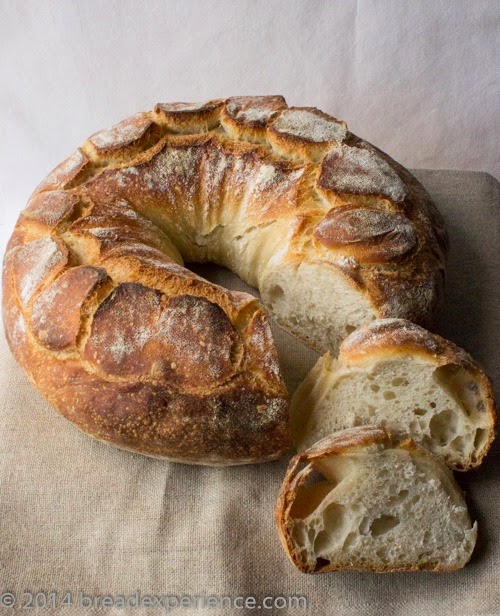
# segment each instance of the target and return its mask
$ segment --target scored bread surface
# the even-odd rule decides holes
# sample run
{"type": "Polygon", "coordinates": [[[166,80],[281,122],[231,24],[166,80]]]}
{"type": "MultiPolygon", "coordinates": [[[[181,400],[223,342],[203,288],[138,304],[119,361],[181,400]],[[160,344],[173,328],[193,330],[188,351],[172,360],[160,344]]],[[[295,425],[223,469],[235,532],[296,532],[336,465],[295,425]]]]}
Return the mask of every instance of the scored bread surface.
{"type": "Polygon", "coordinates": [[[262,292],[263,303],[281,324],[319,350],[336,349],[345,335],[364,320],[382,316],[406,317],[427,324],[441,303],[446,235],[440,216],[425,190],[406,170],[375,147],[349,132],[345,123],[313,108],[289,108],[281,96],[220,98],[203,104],[181,103],[159,104],[150,112],[136,114],[111,128],[94,134],[39,185],[19,219],[4,257],[3,316],[9,346],[35,386],[61,414],[95,437],[141,453],[197,463],[228,464],[267,460],[281,456],[288,449],[287,396],[265,312],[251,295],[232,292],[203,280],[184,267],[184,262],[211,261],[228,267],[262,292]]]}

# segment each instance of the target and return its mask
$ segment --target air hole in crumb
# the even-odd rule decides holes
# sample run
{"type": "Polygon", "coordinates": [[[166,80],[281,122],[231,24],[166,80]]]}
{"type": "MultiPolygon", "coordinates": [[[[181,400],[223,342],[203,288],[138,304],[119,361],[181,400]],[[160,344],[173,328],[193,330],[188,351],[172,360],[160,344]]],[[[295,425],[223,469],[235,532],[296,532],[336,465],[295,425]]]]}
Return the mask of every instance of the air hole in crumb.
{"type": "Polygon", "coordinates": [[[348,335],[355,331],[356,327],[351,325],[346,325],[345,328],[346,335],[348,335]]]}
{"type": "Polygon", "coordinates": [[[393,506],[398,505],[405,501],[409,494],[409,492],[407,489],[403,489],[398,492],[395,496],[391,498],[390,502],[392,507],[393,506]]]}
{"type": "Polygon", "coordinates": [[[352,532],[347,535],[342,547],[342,551],[347,551],[351,549],[355,543],[356,541],[356,533],[352,532]]]}
{"type": "Polygon", "coordinates": [[[361,521],[359,525],[359,533],[363,535],[367,534],[369,530],[370,525],[369,524],[369,518],[365,517],[361,520],[361,521]]]}
{"type": "Polygon", "coordinates": [[[313,544],[313,548],[316,553],[328,553],[328,550],[339,541],[339,538],[343,535],[343,531],[347,518],[347,513],[343,505],[336,503],[330,503],[325,509],[323,513],[323,520],[324,530],[319,532],[313,544]]]}
{"type": "Polygon", "coordinates": [[[434,372],[434,377],[437,382],[446,392],[460,407],[464,414],[469,416],[476,401],[476,395],[475,391],[477,387],[474,382],[470,380],[470,374],[465,368],[452,364],[436,368],[434,372]]]}
{"type": "Polygon", "coordinates": [[[396,394],[393,392],[389,390],[390,391],[384,391],[383,396],[385,400],[391,400],[396,398],[396,394]]]}
{"type": "Polygon", "coordinates": [[[475,435],[474,442],[474,448],[480,450],[484,445],[486,441],[487,435],[487,434],[486,430],[482,428],[478,428],[475,435]]]}
{"type": "Polygon", "coordinates": [[[283,288],[278,285],[274,285],[270,290],[269,295],[269,302],[272,304],[277,301],[283,298],[284,296],[284,292],[283,288]]]}
{"type": "Polygon", "coordinates": [[[400,521],[396,516],[387,515],[383,515],[373,520],[370,526],[370,529],[372,536],[377,537],[382,535],[388,532],[398,525],[400,521]]]}
{"type": "Polygon", "coordinates": [[[371,405],[367,405],[367,412],[369,416],[374,416],[376,412],[376,407],[375,407],[371,405]]]}
{"type": "Polygon", "coordinates": [[[436,403],[434,402],[430,402],[429,406],[434,409],[435,407],[436,409],[436,403]]]}
{"type": "Polygon", "coordinates": [[[463,436],[457,436],[452,440],[450,444],[450,448],[459,453],[463,455],[465,451],[465,440],[463,436]]]}
{"type": "Polygon", "coordinates": [[[387,561],[388,555],[387,550],[386,548],[378,548],[380,549],[376,550],[376,554],[385,564],[387,561]]]}
{"type": "Polygon", "coordinates": [[[370,388],[373,392],[377,393],[380,389],[379,385],[373,384],[371,386],[370,384],[370,388]]]}
{"type": "Polygon", "coordinates": [[[422,416],[426,414],[427,413],[426,409],[418,408],[417,408],[413,411],[415,415],[422,416]]]}
{"type": "Polygon", "coordinates": [[[441,445],[445,445],[451,441],[455,437],[457,430],[457,420],[456,413],[448,409],[446,409],[433,416],[429,423],[429,428],[431,433],[431,437],[441,445]]]}
{"type": "Polygon", "coordinates": [[[406,386],[408,385],[408,381],[405,379],[401,377],[397,377],[397,378],[392,379],[391,384],[392,386],[397,387],[401,386],[402,385],[406,386]]]}

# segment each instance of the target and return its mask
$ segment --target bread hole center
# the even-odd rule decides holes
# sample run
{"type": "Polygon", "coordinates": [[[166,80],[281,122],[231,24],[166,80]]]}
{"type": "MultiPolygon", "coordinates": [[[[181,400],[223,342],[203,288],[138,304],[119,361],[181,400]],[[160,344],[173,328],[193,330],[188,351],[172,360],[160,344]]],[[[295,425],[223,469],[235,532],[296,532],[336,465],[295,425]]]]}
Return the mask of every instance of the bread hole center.
{"type": "Polygon", "coordinates": [[[456,413],[448,409],[445,409],[432,417],[429,423],[429,427],[432,439],[442,446],[447,444],[456,436],[457,430],[457,418],[456,413]]]}
{"type": "Polygon", "coordinates": [[[285,293],[282,287],[278,285],[273,285],[275,286],[272,286],[269,292],[269,303],[272,304],[280,300],[284,297],[285,293]]]}
{"type": "Polygon", "coordinates": [[[391,507],[401,504],[402,502],[406,500],[409,495],[409,490],[405,489],[401,489],[395,496],[390,499],[390,503],[391,507]]]}
{"type": "Polygon", "coordinates": [[[382,515],[379,517],[374,519],[371,523],[369,529],[373,537],[378,537],[385,534],[397,526],[400,522],[399,518],[395,516],[389,515],[382,515]]]}
{"type": "Polygon", "coordinates": [[[478,450],[479,451],[483,448],[486,442],[487,436],[487,432],[486,430],[482,428],[478,428],[476,431],[474,439],[474,449],[478,450]]]}
{"type": "Polygon", "coordinates": [[[466,442],[463,436],[457,436],[451,441],[450,446],[453,451],[457,452],[461,456],[465,455],[466,442]]]}
{"type": "Polygon", "coordinates": [[[342,551],[345,552],[349,551],[357,542],[357,534],[354,532],[350,532],[346,537],[342,547],[342,551]]]}
{"type": "Polygon", "coordinates": [[[323,529],[318,534],[315,539],[313,549],[316,554],[327,554],[333,550],[343,537],[348,517],[345,507],[337,503],[331,503],[325,509],[323,513],[323,529]]]}
{"type": "Polygon", "coordinates": [[[434,378],[438,383],[461,409],[465,415],[469,416],[473,410],[477,402],[478,396],[478,386],[471,378],[468,372],[464,368],[451,364],[436,368],[434,372],[434,378]]]}

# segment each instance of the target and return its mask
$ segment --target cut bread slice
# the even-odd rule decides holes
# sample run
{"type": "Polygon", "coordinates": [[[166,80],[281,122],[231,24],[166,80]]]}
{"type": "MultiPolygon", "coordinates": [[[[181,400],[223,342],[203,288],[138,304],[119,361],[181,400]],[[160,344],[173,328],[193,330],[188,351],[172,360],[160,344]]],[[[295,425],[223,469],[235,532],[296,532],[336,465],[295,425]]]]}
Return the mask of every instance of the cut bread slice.
{"type": "MultiPolygon", "coordinates": [[[[273,258],[261,277],[259,288],[265,306],[270,311],[276,322],[319,352],[333,349],[337,351],[343,339],[363,322],[377,318],[377,312],[367,299],[339,267],[323,262],[319,264],[292,261],[283,263],[277,268],[273,258]]],[[[275,258],[280,259],[279,252],[275,258]]]]}
{"type": "Polygon", "coordinates": [[[381,425],[401,439],[409,437],[443,459],[448,466],[456,470],[466,470],[480,465],[494,437],[495,412],[491,383],[483,371],[467,353],[453,344],[408,321],[397,319],[382,319],[363,326],[348,336],[341,345],[339,357],[336,361],[327,354],[321,357],[294,394],[291,405],[292,438],[298,450],[303,451],[322,438],[339,430],[362,425],[381,425]]]}
{"type": "Polygon", "coordinates": [[[396,445],[384,429],[375,427],[359,427],[339,432],[324,439],[311,448],[292,459],[279,494],[276,509],[276,519],[283,546],[294,564],[303,572],[314,573],[342,570],[361,570],[379,572],[402,571],[451,571],[463,567],[470,559],[477,537],[477,522],[472,526],[463,496],[450,471],[440,460],[409,440],[396,445]]]}

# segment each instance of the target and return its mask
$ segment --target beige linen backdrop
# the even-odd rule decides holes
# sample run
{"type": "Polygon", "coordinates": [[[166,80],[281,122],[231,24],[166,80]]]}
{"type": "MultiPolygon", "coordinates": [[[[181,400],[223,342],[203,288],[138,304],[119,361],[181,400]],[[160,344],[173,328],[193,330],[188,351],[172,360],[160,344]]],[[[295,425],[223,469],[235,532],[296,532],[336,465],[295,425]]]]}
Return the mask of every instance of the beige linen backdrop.
{"type": "MultiPolygon", "coordinates": [[[[68,592],[74,604],[79,597],[133,595],[207,595],[255,596],[257,605],[267,596],[306,596],[308,609],[264,610],[177,608],[176,614],[268,613],[357,616],[466,616],[500,614],[500,484],[499,446],[497,442],[481,469],[456,476],[466,494],[473,518],[479,521],[479,540],[471,562],[464,570],[450,574],[387,574],[335,573],[310,577],[295,570],[281,549],[273,518],[275,499],[287,465],[288,458],[273,463],[229,468],[210,468],[180,465],[127,453],[91,439],[55,413],[32,387],[14,361],[2,337],[0,351],[0,602],[16,600],[13,607],[0,608],[0,613],[25,615],[30,593],[42,592],[37,601],[48,606],[37,613],[155,614],[166,612],[159,608],[93,610],[84,597],[80,607],[59,607],[68,592]]],[[[446,218],[452,243],[448,272],[447,301],[439,331],[475,355],[493,378],[498,396],[500,367],[500,273],[499,184],[485,173],[418,171],[417,176],[426,185],[446,218]]],[[[289,389],[293,390],[315,360],[317,355],[277,328],[273,328],[289,389]]],[[[241,289],[246,286],[226,271],[205,265],[196,269],[217,282],[241,289]]]]}

